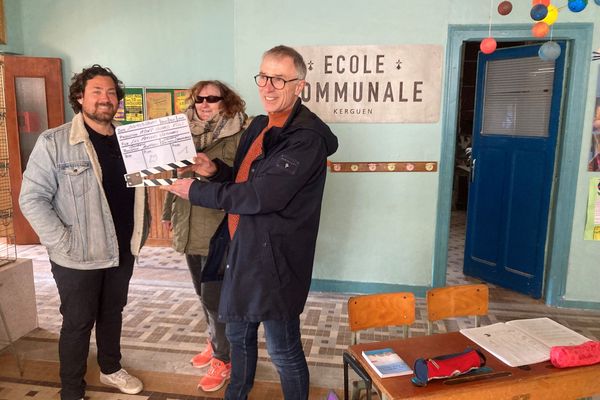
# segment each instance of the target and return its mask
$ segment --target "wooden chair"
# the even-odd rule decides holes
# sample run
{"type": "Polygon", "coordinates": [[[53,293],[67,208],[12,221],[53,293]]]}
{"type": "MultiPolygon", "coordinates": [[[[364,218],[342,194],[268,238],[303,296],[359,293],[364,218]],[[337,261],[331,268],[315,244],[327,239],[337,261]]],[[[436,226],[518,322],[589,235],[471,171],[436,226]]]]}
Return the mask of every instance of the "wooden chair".
{"type": "Polygon", "coordinates": [[[483,284],[470,284],[466,285],[451,286],[431,289],[427,292],[426,299],[427,304],[428,324],[427,333],[432,335],[433,329],[433,322],[443,319],[457,317],[474,316],[476,326],[480,326],[480,316],[484,316],[488,314],[489,294],[489,289],[487,285],[483,284]]]}
{"type": "MultiPolygon", "coordinates": [[[[390,293],[355,296],[348,299],[348,309],[349,325],[352,335],[352,345],[359,343],[360,331],[372,328],[379,328],[391,326],[402,326],[403,330],[403,337],[408,337],[408,328],[415,320],[415,298],[413,293],[407,292],[398,292],[394,293],[390,293]]],[[[353,382],[354,390],[352,399],[360,399],[360,392],[365,388],[359,386],[358,382],[353,382]]],[[[345,389],[347,386],[347,373],[345,373],[345,389]]],[[[381,393],[378,393],[380,398],[382,398],[381,393]]],[[[370,398],[370,393],[368,393],[368,398],[370,398]]],[[[356,370],[354,364],[352,367],[356,370]]]]}

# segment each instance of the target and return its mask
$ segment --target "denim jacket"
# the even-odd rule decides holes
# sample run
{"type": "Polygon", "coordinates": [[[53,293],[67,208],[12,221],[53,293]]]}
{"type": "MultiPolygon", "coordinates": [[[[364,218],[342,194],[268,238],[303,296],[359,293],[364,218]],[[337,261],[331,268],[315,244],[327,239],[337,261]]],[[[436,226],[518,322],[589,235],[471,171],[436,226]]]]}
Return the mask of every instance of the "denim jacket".
{"type": "MultiPolygon", "coordinates": [[[[109,206],[102,185],[102,171],[95,151],[85,127],[82,115],[78,113],[71,122],[41,133],[30,156],[23,178],[19,201],[21,210],[39,237],[42,244],[47,248],[50,260],[64,267],[83,270],[100,269],[119,265],[119,251],[115,229],[109,206]]],[[[150,220],[145,187],[136,187],[134,209],[134,225],[131,243],[131,253],[136,257],[148,234],[150,220]]]]}

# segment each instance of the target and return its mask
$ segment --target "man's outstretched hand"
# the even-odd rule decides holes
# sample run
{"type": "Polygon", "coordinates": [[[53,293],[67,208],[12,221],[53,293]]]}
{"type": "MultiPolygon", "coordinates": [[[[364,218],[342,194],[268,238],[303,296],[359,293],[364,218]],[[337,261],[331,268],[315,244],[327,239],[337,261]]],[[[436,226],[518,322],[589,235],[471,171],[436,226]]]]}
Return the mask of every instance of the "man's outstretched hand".
{"type": "Polygon", "coordinates": [[[178,169],[178,172],[184,173],[187,172],[193,172],[203,177],[208,178],[214,175],[217,171],[217,167],[215,163],[204,153],[197,153],[196,157],[194,157],[194,164],[189,166],[178,169]]]}
{"type": "Polygon", "coordinates": [[[178,179],[168,186],[160,186],[160,189],[168,191],[184,199],[189,200],[189,192],[191,185],[195,180],[190,178],[182,178],[178,179]]]}
{"type": "MultiPolygon", "coordinates": [[[[206,178],[210,177],[217,172],[217,165],[204,153],[197,153],[196,157],[194,157],[194,164],[189,166],[178,169],[178,175],[180,176],[187,172],[193,172],[196,174],[206,178]]],[[[171,186],[160,186],[160,189],[168,191],[184,199],[189,199],[189,192],[191,184],[193,183],[195,179],[181,178],[175,181],[171,186]]]]}

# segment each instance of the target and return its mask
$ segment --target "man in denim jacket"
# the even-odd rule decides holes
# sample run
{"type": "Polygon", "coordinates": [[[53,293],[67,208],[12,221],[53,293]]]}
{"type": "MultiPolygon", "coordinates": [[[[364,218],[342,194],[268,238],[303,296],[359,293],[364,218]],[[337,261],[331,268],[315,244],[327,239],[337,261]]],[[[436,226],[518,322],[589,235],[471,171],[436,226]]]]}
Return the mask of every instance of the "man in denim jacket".
{"type": "Polygon", "coordinates": [[[61,400],[83,399],[86,385],[84,378],[92,328],[96,325],[97,360],[101,370],[100,381],[129,394],[139,393],[143,387],[141,381],[121,368],[120,340],[122,323],[122,311],[127,302],[128,286],[132,274],[134,261],[147,235],[149,223],[148,207],[144,188],[127,188],[123,176],[126,172],[117,141],[112,121],[124,92],[117,77],[107,68],[95,65],[74,76],[71,83],[69,101],[76,115],[71,122],[42,133],[36,143],[24,173],[19,202],[22,211],[48,251],[53,274],[61,300],[60,310],[63,320],[59,342],[60,374],[62,387],[61,400]]]}

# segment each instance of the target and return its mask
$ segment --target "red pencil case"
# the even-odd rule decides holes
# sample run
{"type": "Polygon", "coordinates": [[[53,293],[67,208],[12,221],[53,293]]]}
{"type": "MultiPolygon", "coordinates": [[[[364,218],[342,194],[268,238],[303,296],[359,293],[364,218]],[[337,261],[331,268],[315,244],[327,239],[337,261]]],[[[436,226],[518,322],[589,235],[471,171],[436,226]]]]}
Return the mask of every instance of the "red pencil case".
{"type": "Polygon", "coordinates": [[[550,360],[553,365],[558,368],[590,365],[595,364],[600,362],[600,342],[596,341],[589,341],[580,345],[568,346],[555,346],[550,349],[550,360]]]}
{"type": "Polygon", "coordinates": [[[415,376],[411,379],[412,383],[418,386],[426,386],[428,382],[433,379],[440,379],[463,374],[475,369],[479,368],[485,365],[486,361],[485,357],[479,350],[468,348],[461,353],[449,354],[427,359],[420,358],[415,361],[414,368],[415,376]]]}

